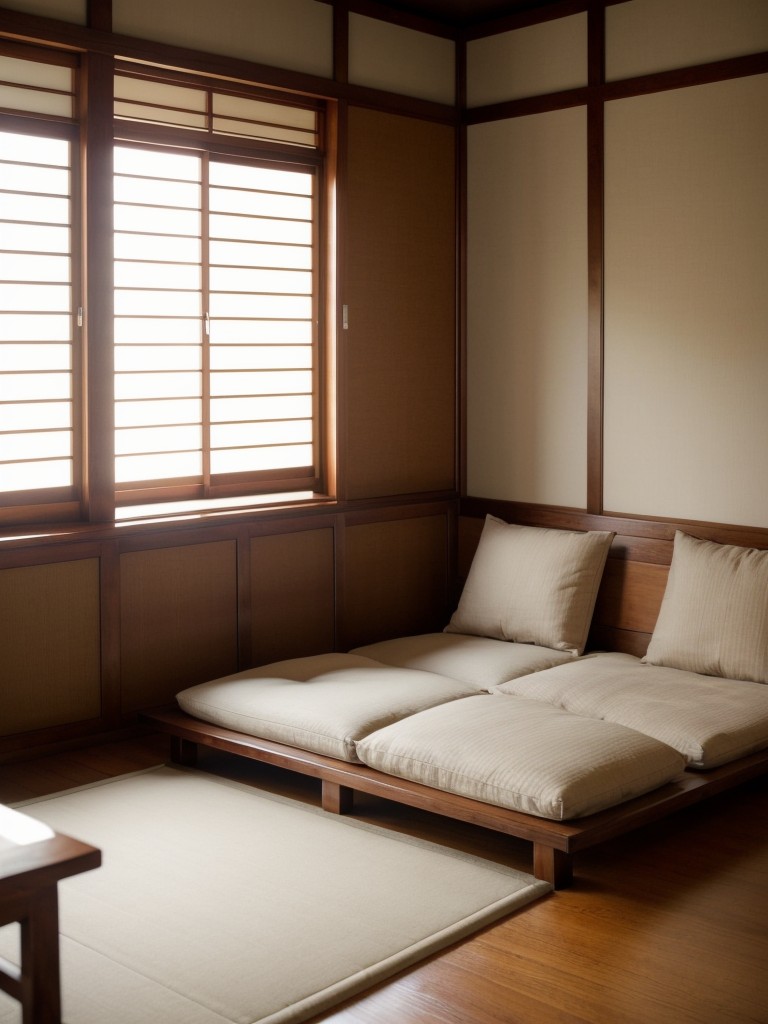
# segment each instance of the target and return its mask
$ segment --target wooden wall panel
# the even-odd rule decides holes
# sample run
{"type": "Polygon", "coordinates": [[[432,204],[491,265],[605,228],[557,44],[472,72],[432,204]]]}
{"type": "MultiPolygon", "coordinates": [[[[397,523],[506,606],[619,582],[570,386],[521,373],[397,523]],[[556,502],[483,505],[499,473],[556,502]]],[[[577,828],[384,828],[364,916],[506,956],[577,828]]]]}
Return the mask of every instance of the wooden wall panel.
{"type": "MultiPolygon", "coordinates": [[[[656,622],[666,586],[672,553],[672,540],[641,536],[645,528],[653,528],[657,534],[673,528],[637,521],[638,536],[616,532],[597,598],[587,650],[614,650],[641,656],[645,654],[656,622]]],[[[552,523],[547,510],[509,506],[502,518],[509,522],[548,528],[617,530],[617,524],[608,518],[564,513],[572,522],[552,523]]],[[[479,516],[461,516],[458,525],[459,558],[458,570],[461,580],[466,578],[482,532],[484,518],[479,516]]],[[[716,538],[721,542],[727,539],[720,535],[716,538]]]]}
{"type": "Polygon", "coordinates": [[[0,649],[2,660],[0,671],[0,734],[9,735],[35,729],[98,718],[101,708],[100,661],[100,604],[99,561],[95,557],[76,560],[4,569],[0,570],[0,649]]]}
{"type": "Polygon", "coordinates": [[[669,570],[667,566],[609,558],[606,565],[595,610],[594,621],[596,625],[645,633],[649,634],[653,632],[666,585],[669,570]]]}
{"type": "Polygon", "coordinates": [[[235,539],[222,541],[124,553],[121,557],[121,652],[122,710],[126,712],[170,702],[179,689],[237,670],[237,568],[235,539]]]}
{"type": "Polygon", "coordinates": [[[442,629],[447,620],[448,517],[440,515],[354,525],[345,530],[343,598],[344,646],[349,647],[388,638],[442,629]]]}
{"type": "Polygon", "coordinates": [[[334,539],[332,528],[326,528],[252,538],[250,546],[251,588],[251,664],[262,664],[281,659],[305,656],[333,650],[335,633],[334,539]]]}
{"type": "Polygon", "coordinates": [[[349,112],[347,235],[345,240],[346,281],[341,300],[349,308],[349,326],[340,339],[344,378],[340,417],[342,488],[350,499],[451,489],[455,486],[455,448],[456,338],[455,129],[451,126],[353,107],[349,112]]]}

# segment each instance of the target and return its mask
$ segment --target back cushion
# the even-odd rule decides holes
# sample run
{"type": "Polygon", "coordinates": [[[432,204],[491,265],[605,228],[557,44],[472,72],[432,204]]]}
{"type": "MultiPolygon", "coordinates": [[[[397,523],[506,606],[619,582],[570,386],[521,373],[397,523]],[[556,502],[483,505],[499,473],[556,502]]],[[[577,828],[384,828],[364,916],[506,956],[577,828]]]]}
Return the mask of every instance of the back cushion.
{"type": "Polygon", "coordinates": [[[607,531],[577,532],[512,525],[488,515],[458,607],[446,628],[447,632],[485,636],[514,642],[535,644],[577,655],[584,649],[598,589],[613,535],[607,531]]]}
{"type": "Polygon", "coordinates": [[[675,536],[672,563],[658,619],[644,661],[649,664],[666,666],[709,675],[764,683],[768,682],[768,551],[721,544],[695,538],[678,531],[675,536]]]}

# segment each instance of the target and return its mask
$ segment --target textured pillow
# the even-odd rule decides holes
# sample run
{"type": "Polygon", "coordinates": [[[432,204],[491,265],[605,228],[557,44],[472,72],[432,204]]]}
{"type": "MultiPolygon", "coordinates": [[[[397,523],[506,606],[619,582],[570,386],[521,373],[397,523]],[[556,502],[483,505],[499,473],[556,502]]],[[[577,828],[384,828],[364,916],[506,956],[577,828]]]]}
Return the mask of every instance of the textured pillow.
{"type": "Polygon", "coordinates": [[[768,683],[768,551],[721,544],[695,538],[678,531],[675,537],[670,573],[655,629],[644,661],[649,664],[665,666],[713,676],[768,683]]]}
{"type": "Polygon", "coordinates": [[[578,655],[583,651],[604,566],[614,534],[606,531],[577,532],[512,525],[488,515],[458,607],[445,632],[484,636],[522,643],[530,643],[578,655]]]}

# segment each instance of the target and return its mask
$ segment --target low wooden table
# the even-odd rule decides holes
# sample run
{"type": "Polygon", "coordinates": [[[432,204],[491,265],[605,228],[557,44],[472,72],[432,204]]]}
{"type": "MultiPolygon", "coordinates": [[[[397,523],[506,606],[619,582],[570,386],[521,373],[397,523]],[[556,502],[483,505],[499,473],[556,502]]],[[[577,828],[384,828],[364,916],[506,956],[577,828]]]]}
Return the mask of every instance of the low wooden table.
{"type": "Polygon", "coordinates": [[[0,989],[21,1002],[23,1024],[61,1024],[60,964],[59,955],[58,880],[101,866],[101,850],[59,833],[29,816],[0,805],[0,926],[17,921],[21,924],[21,968],[0,957],[0,989]]]}

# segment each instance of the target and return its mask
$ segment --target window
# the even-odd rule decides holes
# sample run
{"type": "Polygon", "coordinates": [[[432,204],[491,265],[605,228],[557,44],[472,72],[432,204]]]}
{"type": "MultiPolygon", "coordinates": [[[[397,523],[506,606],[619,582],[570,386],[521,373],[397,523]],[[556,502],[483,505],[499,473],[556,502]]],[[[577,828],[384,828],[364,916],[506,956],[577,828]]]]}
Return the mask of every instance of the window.
{"type": "Polygon", "coordinates": [[[79,196],[76,69],[68,57],[55,65],[19,48],[0,57],[0,132],[0,514],[15,521],[86,516],[95,483],[88,480],[86,393],[106,395],[114,410],[114,449],[101,481],[114,479],[114,503],[128,511],[135,505],[232,499],[280,492],[313,493],[321,489],[322,297],[321,235],[324,216],[323,106],[311,100],[286,100],[259,89],[117,63],[114,109],[113,224],[90,216],[86,241],[114,254],[114,320],[111,338],[88,332],[88,346],[111,346],[115,369],[109,380],[95,377],[108,364],[80,351],[82,314],[88,315],[88,294],[81,294],[80,208],[87,209],[88,195],[79,196]]]}
{"type": "Polygon", "coordinates": [[[123,137],[115,148],[115,356],[116,484],[119,503],[317,487],[318,354],[319,112],[314,105],[291,106],[266,100],[261,94],[238,95],[182,78],[167,81],[142,77],[123,67],[116,78],[117,134],[123,137]]]}
{"type": "Polygon", "coordinates": [[[297,479],[313,486],[315,324],[314,291],[314,172],[215,159],[206,154],[117,146],[115,154],[115,356],[116,480],[118,491],[145,499],[151,483],[224,491],[249,481],[255,490],[289,486],[297,479]]]}
{"type": "Polygon", "coordinates": [[[19,112],[16,117],[0,116],[0,505],[15,507],[38,503],[59,503],[75,501],[78,466],[76,455],[78,384],[76,370],[79,360],[76,315],[78,304],[73,250],[78,244],[74,190],[77,129],[73,122],[74,69],[70,61],[53,65],[0,53],[0,108],[15,107],[19,112]]]}

